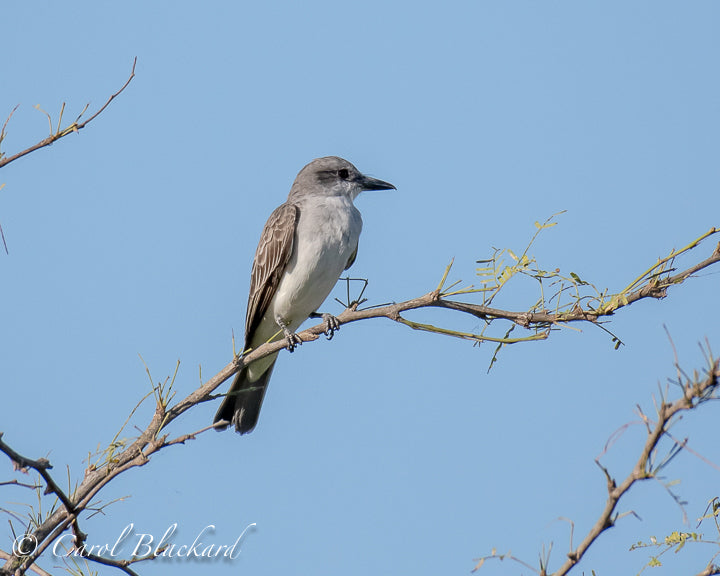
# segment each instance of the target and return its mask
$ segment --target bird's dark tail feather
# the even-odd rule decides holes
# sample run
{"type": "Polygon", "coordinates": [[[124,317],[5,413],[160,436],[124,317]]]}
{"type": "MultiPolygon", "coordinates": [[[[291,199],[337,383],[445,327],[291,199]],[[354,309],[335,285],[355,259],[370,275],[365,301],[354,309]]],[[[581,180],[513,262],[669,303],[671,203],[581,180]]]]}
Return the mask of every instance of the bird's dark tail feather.
{"type": "Polygon", "coordinates": [[[223,430],[230,424],[234,425],[236,432],[243,434],[251,432],[257,423],[266,389],[273,370],[274,363],[267,370],[256,382],[250,382],[247,377],[247,366],[240,370],[233,381],[228,392],[214,418],[215,429],[223,430]]]}

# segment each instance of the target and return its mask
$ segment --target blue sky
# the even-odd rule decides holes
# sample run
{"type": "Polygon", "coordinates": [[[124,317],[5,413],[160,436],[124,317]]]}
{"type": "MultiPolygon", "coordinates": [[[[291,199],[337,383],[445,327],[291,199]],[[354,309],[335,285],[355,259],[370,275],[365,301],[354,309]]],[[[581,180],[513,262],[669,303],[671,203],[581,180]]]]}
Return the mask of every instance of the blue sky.
{"type": "MultiPolygon", "coordinates": [[[[454,256],[452,279],[473,283],[476,260],[490,257],[493,247],[522,251],[540,221],[563,209],[558,226],[544,232],[531,251],[541,263],[618,291],[657,259],[720,223],[720,106],[718,4],[711,2],[481,2],[249,3],[13,2],[3,9],[5,55],[0,66],[0,114],[4,117],[18,104],[2,149],[12,153],[46,136],[47,120],[35,103],[56,118],[63,101],[67,119],[99,106],[124,82],[137,55],[137,76],[125,93],[84,131],[6,167],[0,175],[0,219],[10,251],[2,259],[3,320],[0,326],[3,438],[28,457],[49,456],[60,478],[81,479],[86,455],[109,442],[149,385],[140,354],[156,380],[171,375],[179,358],[177,394],[186,395],[232,359],[232,333],[242,334],[251,262],[264,220],[285,198],[298,169],[316,156],[343,155],[364,172],[394,183],[398,191],[367,192],[356,201],[366,223],[352,276],[368,278],[370,304],[404,300],[431,291],[454,256]]],[[[606,333],[592,327],[555,333],[548,342],[511,346],[487,374],[493,348],[411,331],[384,319],[345,326],[332,342],[318,341],[279,359],[257,429],[249,436],[209,433],[181,448],[169,449],[108,487],[102,501],[132,495],[83,525],[97,544],[114,540],[128,524],[158,537],[175,522],[180,544],[213,523],[217,543],[231,542],[251,523],[257,523],[233,562],[160,561],[137,568],[144,574],[209,572],[220,574],[468,574],[476,558],[497,547],[533,564],[543,544],[555,543],[550,568],[560,564],[569,545],[566,518],[574,520],[576,540],[591,527],[605,499],[605,480],[593,461],[614,431],[634,419],[636,403],[652,413],[651,395],[675,371],[666,326],[688,371],[703,366],[698,343],[706,337],[719,350],[718,273],[711,269],[658,301],[639,303],[619,313],[610,327],[627,344],[616,352],[606,333]]],[[[577,573],[636,574],[648,559],[646,552],[626,552],[633,542],[684,528],[681,511],[657,481],[635,487],[620,509],[636,511],[600,539],[577,573]]],[[[683,453],[666,472],[694,520],[718,491],[718,471],[683,453]]],[[[675,432],[708,459],[720,463],[714,405],[684,420],[675,432]]],[[[628,474],[644,434],[632,426],[602,459],[618,479],[628,474]]],[[[689,546],[657,573],[699,572],[712,554],[689,546]]],[[[177,435],[209,424],[217,404],[205,404],[172,424],[177,435]]],[[[409,318],[478,330],[476,320],[420,311],[409,318]]],[[[530,285],[495,303],[522,310],[538,296],[530,285]]],[[[482,568],[488,574],[528,574],[524,567],[499,563],[482,568]]],[[[29,497],[27,492],[3,487],[2,507],[29,497]]],[[[147,405],[134,420],[141,427],[153,409],[147,405]]],[[[709,241],[694,258],[705,258],[713,249],[709,241]]],[[[39,564],[50,571],[59,561],[47,559],[39,564]]],[[[13,477],[6,465],[0,481],[13,477]]]]}

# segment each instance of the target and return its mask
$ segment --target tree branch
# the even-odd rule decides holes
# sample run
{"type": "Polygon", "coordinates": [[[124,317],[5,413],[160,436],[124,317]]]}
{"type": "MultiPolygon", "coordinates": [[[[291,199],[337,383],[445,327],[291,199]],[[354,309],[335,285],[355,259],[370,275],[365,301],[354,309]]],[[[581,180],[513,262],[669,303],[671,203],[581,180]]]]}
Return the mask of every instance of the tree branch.
{"type": "MultiPolygon", "coordinates": [[[[34,572],[40,576],[51,576],[50,574],[41,568],[34,564],[27,568],[34,572]]],[[[0,551],[0,559],[8,560],[13,559],[11,555],[1,550],[0,551]]]]}
{"type": "MultiPolygon", "coordinates": [[[[580,543],[573,549],[571,529],[571,551],[567,554],[567,558],[558,570],[551,573],[547,571],[547,559],[541,558],[540,569],[529,567],[540,576],[566,576],[581,560],[600,535],[615,524],[620,515],[616,512],[619,502],[636,482],[653,478],[669,462],[669,458],[662,459],[659,464],[653,464],[657,454],[660,440],[667,435],[667,431],[682,412],[694,409],[702,403],[712,398],[717,398],[717,392],[720,386],[720,361],[709,357],[705,376],[701,378],[686,378],[684,382],[680,381],[683,395],[672,403],[661,402],[657,409],[657,421],[653,422],[640,411],[640,415],[647,428],[647,437],[640,454],[632,470],[624,480],[618,485],[606,467],[600,463],[599,456],[595,461],[607,480],[607,498],[603,509],[597,520],[580,543]]],[[[472,572],[477,571],[488,560],[501,560],[508,559],[528,565],[510,554],[500,555],[494,552],[490,555],[476,559],[477,563],[472,572]]],[[[701,574],[707,576],[720,574],[720,567],[710,563],[701,574]]],[[[684,444],[675,441],[671,453],[671,457],[675,454],[673,448],[684,449],[684,444]]]]}
{"type": "MultiPolygon", "coordinates": [[[[38,543],[37,550],[26,556],[13,556],[0,571],[21,575],[70,525],[77,532],[76,537],[80,542],[85,538],[77,526],[77,516],[87,508],[97,493],[117,476],[133,468],[145,465],[155,452],[172,445],[179,445],[210,428],[171,439],[161,433],[172,421],[197,404],[214,399],[213,392],[226,380],[247,364],[279,351],[287,346],[285,339],[264,344],[237,357],[204,384],[171,407],[173,378],[169,385],[159,384],[154,387],[156,404],[155,412],[145,429],[123,450],[116,453],[114,440],[112,454],[100,466],[89,466],[82,481],[70,497],[65,495],[49,475],[50,464],[46,460],[32,461],[18,454],[0,439],[0,449],[13,461],[38,470],[51,493],[56,494],[63,504],[32,532],[38,543]]],[[[576,308],[569,312],[512,312],[467,302],[448,299],[448,295],[458,295],[470,291],[442,292],[448,270],[438,288],[422,296],[399,303],[358,310],[357,302],[352,304],[337,317],[340,325],[373,318],[386,318],[418,329],[434,331],[477,341],[490,339],[481,335],[460,333],[424,324],[413,323],[404,319],[402,313],[423,308],[439,307],[470,315],[490,322],[499,319],[507,320],[525,327],[547,332],[551,327],[572,322],[596,322],[600,317],[612,315],[616,310],[643,298],[660,298],[666,295],[667,288],[720,261],[720,246],[709,258],[673,276],[654,274],[646,282],[602,309],[576,308]]],[[[573,552],[567,563],[568,568],[556,574],[564,574],[577,562],[600,533],[612,525],[612,515],[618,500],[636,480],[647,477],[647,470],[639,464],[636,469],[620,487],[609,487],[609,497],[603,515],[594,529],[573,552]]],[[[326,330],[322,323],[299,333],[304,342],[315,340],[326,330]]],[[[664,428],[658,424],[642,454],[647,462],[647,455],[655,449],[664,428]]],[[[685,404],[664,405],[659,420],[665,422],[681,409],[685,409],[685,404]]],[[[702,239],[719,231],[714,228],[694,243],[692,248],[702,239]]],[[[696,391],[688,391],[692,398],[698,398],[696,391]]]]}
{"type": "MultiPolygon", "coordinates": [[[[122,87],[116,92],[110,96],[103,106],[87,119],[82,122],[78,122],[87,108],[87,106],[74,122],[65,128],[60,128],[60,123],[62,120],[62,110],[58,124],[57,130],[53,133],[51,124],[51,132],[49,136],[34,145],[11,156],[5,157],[0,151],[0,168],[20,158],[37,150],[50,145],[71,133],[76,133],[85,127],[104,111],[114,99],[122,93],[127,87],[135,76],[135,69],[137,61],[137,57],[135,57],[130,75],[122,87]]],[[[5,137],[7,124],[18,106],[16,106],[9,115],[0,131],[0,144],[5,137]]],[[[64,111],[64,103],[62,108],[64,111]]]]}
{"type": "Polygon", "coordinates": [[[54,480],[48,471],[53,468],[48,460],[44,458],[36,460],[32,460],[21,455],[16,452],[3,441],[3,433],[0,431],[0,451],[4,452],[11,460],[16,470],[20,470],[26,473],[29,467],[37,471],[46,483],[45,495],[55,494],[67,511],[68,516],[71,520],[77,546],[86,540],[86,536],[80,529],[77,520],[78,511],[70,499],[54,480]]]}
{"type": "Polygon", "coordinates": [[[659,443],[671,423],[679,413],[692,409],[706,400],[717,391],[720,377],[720,361],[710,358],[705,378],[699,380],[689,379],[681,383],[683,395],[677,400],[669,404],[662,401],[657,410],[657,421],[653,424],[641,413],[642,418],[648,426],[648,435],[639,457],[631,473],[618,485],[598,459],[596,462],[606,476],[608,495],[604,508],[597,521],[579,545],[568,554],[568,558],[558,571],[554,572],[552,576],[565,576],[574,565],[578,563],[593,543],[604,531],[613,526],[617,517],[615,511],[620,500],[636,482],[654,477],[659,467],[652,467],[653,457],[657,453],[659,443]]]}

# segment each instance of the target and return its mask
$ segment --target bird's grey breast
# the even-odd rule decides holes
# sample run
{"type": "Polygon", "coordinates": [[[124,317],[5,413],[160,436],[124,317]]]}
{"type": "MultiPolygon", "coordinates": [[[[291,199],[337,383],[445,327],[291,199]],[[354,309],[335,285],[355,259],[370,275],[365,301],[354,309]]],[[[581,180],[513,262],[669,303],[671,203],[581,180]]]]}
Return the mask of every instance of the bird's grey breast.
{"type": "Polygon", "coordinates": [[[334,259],[333,255],[337,254],[339,259],[347,258],[356,250],[362,227],[362,219],[360,213],[349,198],[342,196],[331,196],[323,198],[309,198],[302,202],[298,203],[299,215],[296,236],[297,241],[311,248],[310,252],[316,256],[327,265],[331,265],[334,259]]]}

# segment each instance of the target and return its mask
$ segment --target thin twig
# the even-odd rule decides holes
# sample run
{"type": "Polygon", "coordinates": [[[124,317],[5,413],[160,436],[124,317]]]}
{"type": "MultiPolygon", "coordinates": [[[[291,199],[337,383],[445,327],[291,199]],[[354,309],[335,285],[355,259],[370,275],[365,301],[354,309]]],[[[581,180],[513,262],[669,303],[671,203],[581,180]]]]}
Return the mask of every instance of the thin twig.
{"type": "Polygon", "coordinates": [[[13,480],[0,482],[0,486],[16,485],[17,486],[33,489],[37,489],[42,487],[42,486],[23,483],[20,482],[15,479],[13,480]]]}
{"type": "Polygon", "coordinates": [[[128,566],[134,562],[130,560],[114,560],[92,553],[83,553],[82,557],[93,562],[116,568],[124,572],[130,576],[138,576],[140,575],[128,566]]]}

